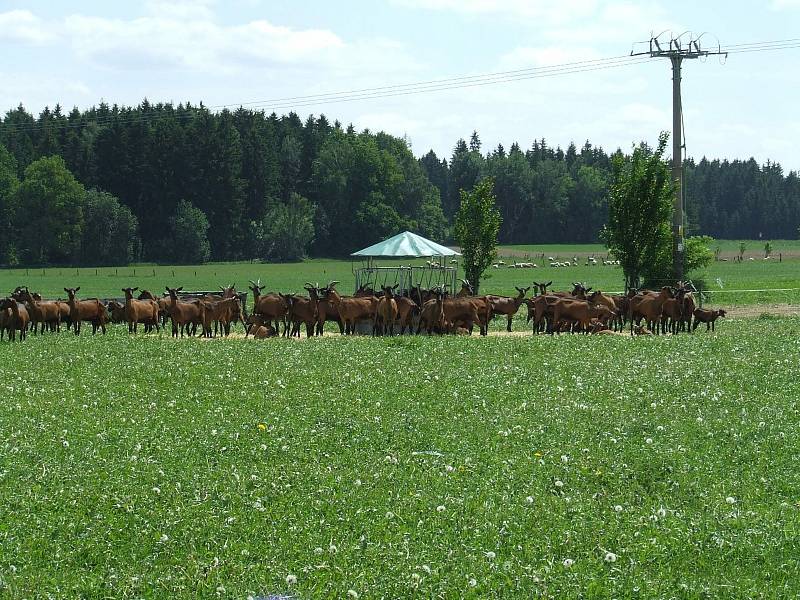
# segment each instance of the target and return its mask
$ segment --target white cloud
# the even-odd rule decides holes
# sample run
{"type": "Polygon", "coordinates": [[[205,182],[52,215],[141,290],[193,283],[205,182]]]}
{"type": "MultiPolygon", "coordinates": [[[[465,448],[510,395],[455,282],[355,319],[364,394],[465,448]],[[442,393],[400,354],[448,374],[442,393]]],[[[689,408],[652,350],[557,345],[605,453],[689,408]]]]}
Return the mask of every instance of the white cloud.
{"type": "Polygon", "coordinates": [[[518,47],[500,57],[499,63],[501,68],[511,70],[539,67],[545,67],[592,60],[602,58],[597,50],[587,47],[575,47],[545,46],[543,47],[518,47]]]}
{"type": "Polygon", "coordinates": [[[572,20],[577,15],[591,15],[595,10],[598,4],[598,0],[562,0],[558,1],[546,0],[395,0],[396,4],[415,9],[444,10],[457,12],[468,15],[479,16],[494,14],[523,19],[532,23],[544,21],[550,23],[560,23],[572,20]]]}
{"type": "Polygon", "coordinates": [[[0,13],[0,41],[5,40],[35,44],[42,44],[51,41],[55,38],[54,32],[49,31],[41,19],[29,11],[25,10],[13,10],[5,13],[0,13]]]}
{"type": "Polygon", "coordinates": [[[771,8],[778,11],[783,10],[789,10],[796,9],[800,8],[800,0],[773,0],[771,4],[771,8]]]}

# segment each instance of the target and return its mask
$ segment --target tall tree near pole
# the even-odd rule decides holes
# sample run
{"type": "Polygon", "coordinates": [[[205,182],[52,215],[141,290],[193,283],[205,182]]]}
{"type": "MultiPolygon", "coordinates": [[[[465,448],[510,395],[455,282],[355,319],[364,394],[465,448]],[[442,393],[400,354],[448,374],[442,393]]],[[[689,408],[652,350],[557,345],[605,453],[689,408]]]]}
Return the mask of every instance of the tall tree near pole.
{"type": "Polygon", "coordinates": [[[456,215],[455,226],[455,237],[460,245],[464,264],[465,275],[477,295],[483,274],[495,259],[498,235],[502,219],[496,204],[494,193],[494,178],[487,177],[482,180],[469,192],[462,189],[460,193],[460,207],[456,215]]]}

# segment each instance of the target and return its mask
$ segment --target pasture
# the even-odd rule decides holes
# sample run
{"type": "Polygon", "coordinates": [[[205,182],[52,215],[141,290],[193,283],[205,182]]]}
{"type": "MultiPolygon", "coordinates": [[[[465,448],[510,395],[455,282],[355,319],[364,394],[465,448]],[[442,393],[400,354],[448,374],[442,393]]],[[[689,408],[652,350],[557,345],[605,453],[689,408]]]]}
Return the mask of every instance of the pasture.
{"type": "Polygon", "coordinates": [[[797,563],[800,541],[799,403],[800,318],[727,320],[716,333],[645,338],[587,336],[344,338],[330,337],[307,340],[176,340],[154,336],[131,337],[119,326],[105,336],[39,335],[23,345],[0,344],[0,446],[0,594],[6,597],[239,598],[286,594],[296,597],[386,597],[790,597],[800,593],[797,563]]]}
{"type": "MultiPolygon", "coordinates": [[[[361,261],[314,259],[299,263],[281,264],[267,264],[246,262],[187,266],[140,265],[129,267],[18,269],[0,269],[0,290],[10,291],[19,285],[25,285],[47,297],[66,297],[63,288],[81,286],[80,297],[120,298],[124,287],[135,286],[161,294],[166,286],[182,286],[186,289],[218,290],[219,286],[236,283],[239,290],[245,290],[248,280],[261,278],[266,291],[303,292],[303,286],[307,281],[325,283],[331,280],[340,280],[343,293],[351,292],[353,277],[352,269],[362,265],[361,261]]],[[[800,303],[800,255],[782,261],[746,260],[742,263],[716,262],[703,272],[694,274],[694,280],[703,280],[709,292],[708,300],[715,306],[741,306],[800,303]],[[766,292],[743,292],[738,290],[759,290],[763,289],[790,290],[766,292]]],[[[532,281],[553,281],[553,289],[571,289],[573,281],[581,281],[594,288],[609,292],[621,291],[624,285],[621,268],[612,266],[585,266],[585,254],[596,252],[598,257],[605,254],[601,245],[501,247],[498,255],[511,265],[519,248],[530,248],[530,260],[536,262],[534,250],[566,260],[576,255],[580,256],[579,267],[553,268],[541,264],[535,269],[519,269],[509,268],[489,269],[481,287],[481,293],[513,295],[515,286],[530,286],[532,281]]],[[[407,259],[395,261],[379,261],[380,266],[422,264],[423,260],[407,259]]],[[[785,244],[789,255],[789,248],[800,249],[800,242],[778,242],[773,245],[785,244]]],[[[719,241],[722,246],[732,248],[735,242],[719,241]]],[[[754,247],[760,242],[748,242],[748,247],[754,247]]]]}

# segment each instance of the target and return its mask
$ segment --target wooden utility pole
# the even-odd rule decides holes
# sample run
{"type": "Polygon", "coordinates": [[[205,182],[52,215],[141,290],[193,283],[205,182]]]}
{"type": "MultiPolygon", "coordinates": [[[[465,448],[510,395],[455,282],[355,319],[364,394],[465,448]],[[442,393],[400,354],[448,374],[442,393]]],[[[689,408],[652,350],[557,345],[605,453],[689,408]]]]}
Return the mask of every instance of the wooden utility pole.
{"type": "Polygon", "coordinates": [[[701,49],[700,38],[694,38],[689,32],[676,37],[670,37],[669,43],[660,39],[662,35],[650,37],[648,51],[635,53],[631,51],[631,56],[649,55],[654,58],[669,58],[672,66],[673,133],[672,176],[674,189],[672,227],[673,235],[673,269],[676,280],[683,281],[684,273],[684,218],[683,195],[683,152],[686,146],[682,139],[683,127],[682,98],[681,93],[682,63],[683,59],[695,59],[712,55],[728,55],[718,47],[712,51],[701,49]]]}

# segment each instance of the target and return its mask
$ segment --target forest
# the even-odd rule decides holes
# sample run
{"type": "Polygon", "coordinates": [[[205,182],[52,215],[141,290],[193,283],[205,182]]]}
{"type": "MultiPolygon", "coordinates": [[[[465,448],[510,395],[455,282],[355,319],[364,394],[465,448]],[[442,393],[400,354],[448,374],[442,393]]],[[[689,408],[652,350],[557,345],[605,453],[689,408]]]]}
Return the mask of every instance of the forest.
{"type": "MultiPolygon", "coordinates": [[[[406,140],[381,132],[361,131],[321,116],[276,115],[244,108],[215,112],[202,105],[143,102],[135,107],[100,105],[87,110],[45,109],[36,117],[20,105],[0,119],[0,265],[121,265],[136,261],[183,263],[253,259],[292,261],[307,256],[341,257],[405,228],[437,240],[450,241],[461,189],[469,190],[484,178],[491,175],[502,220],[498,241],[505,244],[595,242],[608,216],[607,196],[613,155],[587,141],[580,148],[571,142],[566,149],[535,139],[526,150],[515,141],[509,147],[483,148],[477,131],[455,143],[451,156],[440,157],[431,151],[416,159],[406,140]]],[[[705,159],[685,161],[685,195],[689,233],[728,239],[794,239],[800,224],[800,182],[795,171],[785,174],[777,162],[705,159]]]]}

